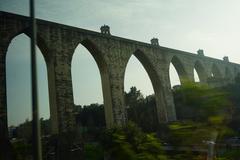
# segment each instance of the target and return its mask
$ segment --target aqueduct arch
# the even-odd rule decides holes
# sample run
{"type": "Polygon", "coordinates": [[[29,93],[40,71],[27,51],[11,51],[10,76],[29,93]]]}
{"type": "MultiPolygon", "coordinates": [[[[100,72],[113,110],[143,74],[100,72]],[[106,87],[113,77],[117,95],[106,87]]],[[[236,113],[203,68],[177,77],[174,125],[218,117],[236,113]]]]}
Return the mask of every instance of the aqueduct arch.
{"type": "MultiPolygon", "coordinates": [[[[182,83],[188,80],[193,81],[193,68],[195,67],[198,73],[200,80],[204,82],[210,77],[210,72],[212,72],[219,86],[226,84],[223,80],[223,72],[221,74],[222,66],[226,66],[233,70],[235,77],[239,73],[240,65],[228,61],[205,57],[204,54],[195,54],[174,49],[163,47],[154,39],[151,44],[140,42],[111,35],[110,31],[101,33],[47,21],[43,20],[37,20],[38,36],[38,45],[44,56],[47,65],[49,89],[49,98],[51,110],[51,116],[54,122],[53,129],[55,133],[67,131],[73,129],[75,125],[73,111],[73,94],[71,74],[71,60],[74,52],[79,43],[83,44],[90,52],[93,56],[100,70],[104,100],[104,104],[106,108],[106,116],[108,128],[114,125],[122,125],[126,123],[126,116],[124,100],[124,72],[128,61],[132,52],[137,57],[144,67],[150,77],[156,96],[158,111],[159,121],[172,121],[176,120],[176,116],[169,76],[169,64],[172,62],[178,73],[182,83]]],[[[0,12],[0,103],[0,135],[7,135],[6,87],[5,58],[8,46],[12,38],[22,32],[26,32],[29,25],[29,18],[24,16],[14,14],[5,12],[0,12]]]]}
{"type": "MultiPolygon", "coordinates": [[[[97,64],[100,73],[101,79],[102,89],[104,106],[106,123],[107,126],[113,126],[114,124],[112,112],[112,105],[111,94],[109,77],[109,73],[106,61],[105,60],[102,53],[101,52],[94,44],[91,40],[87,39],[83,39],[76,47],[81,44],[82,45],[87,49],[94,59],[97,64]]],[[[72,59],[71,60],[72,62],[72,59]]]]}
{"type": "Polygon", "coordinates": [[[194,65],[194,67],[196,71],[197,72],[199,77],[200,83],[206,83],[207,79],[207,75],[205,70],[201,62],[200,61],[196,61],[194,65]]]}
{"type": "MultiPolygon", "coordinates": [[[[164,109],[164,104],[163,93],[163,89],[162,85],[154,66],[153,65],[151,61],[146,54],[148,53],[146,53],[138,49],[132,53],[134,54],[130,56],[135,56],[139,61],[142,65],[147,73],[152,84],[153,89],[154,91],[156,103],[156,107],[158,120],[159,122],[163,121],[167,121],[167,112],[165,107],[164,109]]],[[[126,66],[125,69],[126,71],[126,66]]],[[[124,72],[125,74],[125,71],[124,72]]]]}
{"type": "MultiPolygon", "coordinates": [[[[179,77],[181,84],[184,84],[187,80],[188,82],[188,77],[184,66],[180,59],[176,56],[175,55],[171,58],[171,62],[175,68],[179,77]]],[[[170,64],[169,65],[170,67],[170,64]]]]}
{"type": "MultiPolygon", "coordinates": [[[[30,100],[31,95],[30,74],[30,38],[26,34],[22,33],[15,36],[11,41],[8,48],[8,52],[6,54],[6,73],[7,81],[6,79],[7,99],[7,110],[11,110],[11,115],[15,115],[17,117],[22,114],[25,109],[28,110],[28,116],[17,123],[22,122],[27,118],[31,118],[31,98],[30,100]],[[19,107],[19,112],[12,111],[10,107],[14,107],[12,106],[19,107]],[[17,62],[17,66],[12,65],[17,62]],[[29,49],[24,49],[26,47],[29,49]]],[[[38,87],[39,99],[39,117],[45,116],[49,116],[49,112],[50,108],[49,105],[48,86],[47,78],[47,68],[45,60],[43,55],[38,47],[36,45],[36,49],[38,76],[38,84],[44,84],[44,87],[38,87]]],[[[8,120],[8,122],[12,122],[7,126],[14,125],[14,122],[8,120]]]]}
{"type": "MultiPolygon", "coordinates": [[[[53,105],[51,105],[51,98],[49,97],[49,103],[50,116],[51,126],[51,130],[53,134],[58,132],[58,130],[56,126],[58,126],[57,111],[56,107],[53,105]]],[[[42,39],[41,35],[37,34],[37,43],[36,45],[39,49],[44,59],[46,67],[49,68],[47,67],[48,63],[49,55],[47,55],[47,47],[43,39],[42,39]]],[[[20,29],[15,31],[16,32],[10,32],[8,42],[6,46],[7,49],[8,50],[10,43],[11,45],[12,40],[21,35],[26,35],[30,40],[29,32],[29,28],[25,27],[27,28],[22,29],[21,27],[20,29]]],[[[6,51],[4,55],[4,61],[5,65],[4,69],[6,66],[6,59],[7,51],[6,51]]],[[[6,89],[6,76],[5,77],[4,84],[3,84],[5,87],[6,89]]],[[[7,111],[7,100],[5,100],[6,106],[6,113],[7,111]]],[[[51,76],[49,73],[48,74],[47,78],[49,83],[49,76],[51,76]]],[[[50,86],[48,91],[51,92],[51,88],[50,86]]],[[[49,96],[52,95],[49,92],[49,96]]],[[[6,70],[4,74],[6,75],[6,74],[6,70]]],[[[7,117],[6,120],[7,122],[7,117]]],[[[5,95],[6,96],[6,92],[5,95]]],[[[6,99],[8,98],[4,98],[6,99]]]]}

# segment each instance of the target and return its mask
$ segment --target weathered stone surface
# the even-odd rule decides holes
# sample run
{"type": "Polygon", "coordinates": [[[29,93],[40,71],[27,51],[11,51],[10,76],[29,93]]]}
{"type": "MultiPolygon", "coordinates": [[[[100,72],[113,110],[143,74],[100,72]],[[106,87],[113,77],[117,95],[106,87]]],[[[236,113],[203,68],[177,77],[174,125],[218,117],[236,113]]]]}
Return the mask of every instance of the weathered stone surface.
{"type": "Polygon", "coordinates": [[[6,88],[6,76],[5,59],[5,55],[7,51],[7,45],[3,42],[0,39],[0,137],[7,137],[8,133],[7,124],[7,105],[6,88]]]}
{"type": "MultiPolygon", "coordinates": [[[[207,57],[202,54],[199,55],[155,45],[140,42],[91,31],[69,26],[41,20],[37,20],[38,36],[38,45],[45,59],[47,65],[49,88],[50,110],[50,116],[52,124],[52,133],[66,132],[73,129],[75,125],[74,117],[72,113],[73,109],[73,94],[71,74],[71,65],[72,57],[77,46],[81,44],[87,48],[95,59],[100,71],[102,83],[106,122],[108,128],[116,124],[121,125],[125,124],[127,120],[126,108],[124,98],[124,77],[127,64],[132,55],[136,56],[146,70],[151,80],[154,90],[156,96],[157,112],[159,122],[164,121],[176,121],[176,116],[169,76],[169,67],[171,62],[175,67],[182,83],[193,82],[194,78],[193,69],[197,70],[201,83],[208,84],[212,86],[220,86],[232,83],[235,77],[240,71],[240,65],[229,62],[207,57]]],[[[8,13],[4,12],[0,12],[0,122],[7,128],[6,84],[5,65],[5,58],[8,46],[14,37],[22,33],[28,34],[29,21],[28,17],[8,13]]],[[[8,132],[1,129],[0,132],[8,132]]]]}

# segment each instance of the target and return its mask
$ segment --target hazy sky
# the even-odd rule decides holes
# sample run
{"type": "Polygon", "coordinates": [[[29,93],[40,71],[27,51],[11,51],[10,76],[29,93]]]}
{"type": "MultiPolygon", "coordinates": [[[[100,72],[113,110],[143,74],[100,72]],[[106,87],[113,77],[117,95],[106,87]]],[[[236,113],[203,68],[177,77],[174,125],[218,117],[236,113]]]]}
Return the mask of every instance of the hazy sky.
{"type": "MultiPolygon", "coordinates": [[[[87,29],[98,31],[101,25],[108,24],[111,28],[111,34],[118,36],[142,41],[148,43],[152,37],[158,37],[161,46],[179,49],[195,53],[199,48],[204,49],[205,55],[221,59],[224,56],[229,56],[230,61],[240,63],[240,47],[238,43],[240,42],[240,12],[239,8],[240,4],[239,0],[174,0],[123,0],[119,1],[107,0],[50,0],[36,0],[36,16],[39,18],[87,29]]],[[[29,73],[29,50],[28,52],[29,39],[24,35],[20,35],[14,39],[9,48],[7,58],[7,82],[8,108],[9,124],[17,124],[25,120],[30,114],[30,86],[29,82],[30,78],[29,73]],[[18,54],[22,56],[15,56],[18,54]]],[[[77,104],[102,103],[101,85],[99,72],[95,62],[91,56],[84,47],[80,46],[76,49],[74,56],[72,72],[74,92],[74,102],[77,104]]],[[[142,91],[145,95],[152,94],[153,90],[147,74],[135,57],[131,57],[127,69],[125,77],[125,90],[129,91],[129,87],[134,85],[142,91]]],[[[41,109],[41,115],[46,118],[49,114],[48,108],[46,68],[41,54],[39,54],[39,76],[41,101],[40,105],[41,109]]],[[[0,0],[0,10],[24,15],[28,15],[28,0],[0,0]]],[[[177,77],[172,76],[172,84],[178,83],[177,77]]]]}

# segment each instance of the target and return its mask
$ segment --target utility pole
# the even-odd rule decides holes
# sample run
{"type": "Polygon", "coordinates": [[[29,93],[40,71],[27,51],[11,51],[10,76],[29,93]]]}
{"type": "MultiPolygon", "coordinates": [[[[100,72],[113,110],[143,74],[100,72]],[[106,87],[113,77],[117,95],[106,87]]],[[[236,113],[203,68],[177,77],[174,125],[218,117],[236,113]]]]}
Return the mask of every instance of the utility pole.
{"type": "Polygon", "coordinates": [[[32,95],[32,131],[33,137],[32,135],[33,145],[33,159],[36,160],[42,160],[41,138],[40,126],[39,122],[39,118],[38,99],[37,78],[37,74],[36,55],[36,36],[37,36],[36,32],[36,28],[35,9],[35,4],[34,0],[30,0],[30,17],[31,43],[31,75],[32,95]]]}

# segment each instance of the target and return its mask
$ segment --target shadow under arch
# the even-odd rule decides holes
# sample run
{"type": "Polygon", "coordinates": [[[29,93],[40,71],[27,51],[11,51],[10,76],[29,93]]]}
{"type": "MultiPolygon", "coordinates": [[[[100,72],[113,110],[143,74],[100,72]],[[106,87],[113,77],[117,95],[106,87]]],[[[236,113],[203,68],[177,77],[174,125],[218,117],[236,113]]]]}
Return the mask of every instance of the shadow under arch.
{"type": "MultiPolygon", "coordinates": [[[[89,39],[85,39],[79,43],[74,50],[76,50],[76,49],[80,44],[86,48],[92,56],[97,64],[100,74],[102,87],[103,99],[105,116],[106,126],[108,128],[112,127],[114,125],[114,121],[113,114],[111,93],[109,72],[107,64],[103,56],[103,55],[96,45],[90,40],[89,39]]],[[[72,54],[71,61],[72,63],[73,56],[72,54]]],[[[75,53],[74,51],[73,55],[75,53]]]]}
{"type": "MultiPolygon", "coordinates": [[[[169,71],[171,62],[172,63],[175,69],[176,70],[180,80],[181,84],[183,84],[188,80],[187,73],[182,62],[181,61],[178,57],[174,55],[171,59],[170,64],[169,62],[169,66],[168,73],[169,71]]],[[[170,80],[170,77],[169,78],[170,80]]]]}
{"type": "MultiPolygon", "coordinates": [[[[163,88],[157,73],[154,67],[147,56],[146,56],[144,52],[138,49],[137,50],[133,52],[133,54],[129,57],[128,61],[130,60],[131,56],[135,56],[139,61],[142,65],[147,73],[152,84],[153,90],[155,95],[156,105],[157,114],[158,122],[164,122],[168,121],[167,112],[166,107],[165,109],[165,104],[163,96],[163,88]]],[[[128,63],[127,61],[124,71],[124,82],[125,80],[125,76],[126,68],[128,63]]]]}
{"type": "Polygon", "coordinates": [[[205,83],[207,79],[207,74],[202,64],[198,59],[194,64],[194,67],[198,75],[199,79],[201,83],[205,83]]]}
{"type": "Polygon", "coordinates": [[[212,65],[211,76],[211,77],[218,78],[222,78],[222,75],[219,69],[215,63],[212,65]]]}

